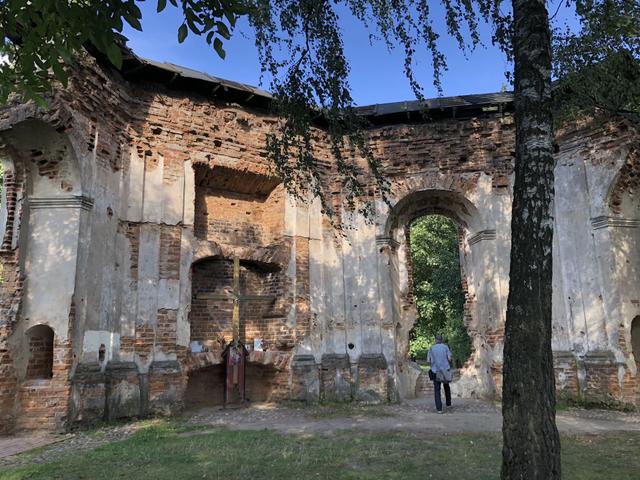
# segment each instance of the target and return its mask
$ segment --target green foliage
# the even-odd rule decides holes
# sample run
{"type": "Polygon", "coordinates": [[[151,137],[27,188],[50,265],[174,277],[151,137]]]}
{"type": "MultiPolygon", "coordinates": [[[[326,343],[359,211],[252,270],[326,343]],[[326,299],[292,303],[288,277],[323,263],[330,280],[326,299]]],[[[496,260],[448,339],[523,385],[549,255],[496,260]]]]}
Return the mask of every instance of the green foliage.
{"type": "Polygon", "coordinates": [[[252,0],[248,10],[249,22],[256,32],[256,40],[263,77],[270,78],[270,89],[275,95],[275,112],[283,119],[280,130],[268,138],[268,151],[278,175],[283,179],[290,192],[303,196],[309,190],[321,199],[326,212],[331,213],[334,207],[327,195],[334,188],[323,184],[316,147],[321,140],[314,138],[311,128],[320,116],[329,134],[329,144],[342,185],[343,202],[370,217],[371,198],[374,191],[385,200],[390,187],[379,172],[379,165],[367,142],[366,125],[354,110],[348,81],[349,63],[346,57],[339,22],[341,14],[348,14],[361,21],[371,31],[371,39],[380,39],[388,49],[401,48],[405,55],[404,72],[417,98],[423,100],[423,93],[414,73],[418,58],[425,55],[432,70],[434,86],[441,92],[441,73],[447,69],[447,61],[441,49],[441,34],[448,35],[464,52],[473,49],[480,43],[478,24],[480,20],[493,21],[495,34],[494,39],[506,48],[508,19],[500,13],[501,0],[443,0],[444,19],[436,18],[427,0],[380,1],[376,0],[252,0]],[[364,183],[362,173],[367,168],[376,181],[373,185],[364,183]],[[445,31],[439,32],[433,26],[437,20],[444,20],[445,31]]]}
{"type": "MultiPolygon", "coordinates": [[[[0,24],[3,33],[0,39],[0,103],[4,103],[12,92],[18,92],[24,101],[32,100],[44,107],[46,103],[44,97],[51,88],[52,76],[66,86],[68,78],[65,69],[73,60],[74,55],[90,44],[106,56],[119,69],[122,63],[122,47],[126,40],[121,34],[125,23],[138,30],[142,30],[142,14],[137,4],[144,0],[0,0],[0,24]]],[[[184,20],[178,31],[178,40],[183,42],[189,31],[204,37],[206,41],[220,56],[225,57],[221,39],[229,40],[238,15],[246,13],[244,3],[238,0],[210,0],[188,1],[168,0],[174,7],[182,9],[184,20]]],[[[167,7],[167,0],[158,0],[158,13],[167,7]]]]}
{"type": "Polygon", "coordinates": [[[467,360],[471,352],[470,340],[463,322],[464,302],[459,255],[458,228],[452,220],[440,215],[431,215],[417,219],[411,226],[411,248],[413,275],[414,295],[419,318],[411,333],[410,344],[410,354],[419,359],[426,358],[427,351],[435,342],[435,334],[442,333],[451,350],[456,365],[461,365],[467,360]]]}
{"type": "Polygon", "coordinates": [[[580,31],[576,33],[557,30],[554,35],[554,73],[560,80],[555,91],[557,118],[559,123],[584,115],[599,116],[623,115],[640,122],[640,4],[635,0],[577,0],[576,9],[581,21],[580,31]]]}

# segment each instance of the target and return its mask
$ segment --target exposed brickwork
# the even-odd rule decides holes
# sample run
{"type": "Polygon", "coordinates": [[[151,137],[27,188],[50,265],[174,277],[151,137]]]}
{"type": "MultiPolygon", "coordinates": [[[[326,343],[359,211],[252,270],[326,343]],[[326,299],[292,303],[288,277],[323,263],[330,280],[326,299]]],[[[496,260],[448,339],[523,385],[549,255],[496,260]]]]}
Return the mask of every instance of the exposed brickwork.
{"type": "Polygon", "coordinates": [[[12,330],[9,325],[0,323],[0,434],[7,434],[13,430],[15,422],[15,408],[17,381],[16,374],[14,370],[13,357],[9,347],[8,340],[12,330]]]}
{"type": "MultiPolygon", "coordinates": [[[[129,243],[130,249],[130,278],[135,282],[137,282],[138,276],[138,266],[140,242],[140,224],[128,222],[120,222],[118,226],[118,231],[123,234],[124,234],[129,243]]],[[[135,283],[131,286],[135,288],[135,283]]]]}
{"type": "MultiPolygon", "coordinates": [[[[290,377],[290,351],[310,336],[311,327],[308,232],[297,230],[294,238],[285,233],[285,193],[283,185],[271,176],[264,141],[277,121],[263,111],[142,80],[129,82],[89,57],[75,63],[67,90],[57,89],[46,112],[32,105],[11,105],[0,110],[0,132],[29,119],[46,123],[71,142],[84,178],[89,181],[97,203],[80,238],[89,243],[113,241],[98,218],[106,210],[127,244],[128,257],[104,259],[125,271],[111,278],[107,268],[98,294],[105,311],[77,323],[87,330],[101,330],[122,323],[120,342],[104,365],[78,368],[73,387],[82,399],[73,418],[114,417],[167,412],[186,401],[208,400],[222,394],[218,353],[231,336],[231,302],[200,299],[199,294],[227,292],[232,287],[231,258],[238,254],[242,261],[241,294],[275,295],[277,301],[257,300],[241,303],[241,339],[250,344],[254,337],[264,338],[268,351],[259,359],[255,351],[247,369],[248,397],[254,401],[284,398],[314,382],[326,390],[344,388],[360,390],[364,401],[390,398],[387,368],[375,359],[339,370],[346,384],[337,387],[337,369],[321,378],[313,359],[305,365],[308,383],[290,377]],[[158,278],[144,278],[170,289],[192,287],[191,340],[201,340],[210,351],[193,355],[185,345],[178,346],[178,323],[188,311],[183,297],[177,310],[152,306],[153,318],[147,322],[137,315],[158,299],[138,286],[140,271],[151,272],[158,266],[158,278]],[[153,192],[169,193],[167,202],[195,196],[194,241],[188,204],[180,217],[179,203],[168,219],[153,192]],[[201,247],[210,252],[209,258],[192,266],[191,278],[181,278],[180,261],[190,241],[194,252],[201,247]],[[160,234],[159,247],[140,244],[142,224],[160,234]],[[180,191],[191,173],[195,173],[195,192],[180,191]],[[117,317],[136,323],[133,333],[117,317]],[[130,293],[129,304],[120,300],[130,293]],[[287,268],[292,258],[296,268],[287,268]],[[194,172],[184,168],[194,164],[194,172]]],[[[392,181],[392,195],[396,200],[419,189],[449,191],[472,197],[489,174],[491,194],[508,194],[514,155],[514,126],[511,114],[498,112],[465,119],[450,118],[421,124],[372,127],[372,148],[382,160],[381,173],[392,181]]],[[[22,170],[25,162],[32,162],[40,179],[52,179],[65,195],[76,189],[63,144],[48,151],[34,150],[9,155],[17,163],[4,179],[9,217],[0,246],[3,281],[0,287],[0,430],[9,430],[17,420],[20,427],[61,426],[69,409],[72,344],[55,336],[51,379],[18,380],[9,340],[16,330],[23,293],[23,273],[16,244],[21,228],[22,206],[28,191],[22,170]]],[[[636,392],[628,369],[620,385],[617,364],[588,366],[589,388],[627,399],[636,392]]],[[[343,185],[321,131],[313,131],[313,140],[320,148],[319,167],[334,206],[339,206],[343,185]]],[[[574,367],[563,365],[555,373],[570,392],[578,385],[574,367]]],[[[620,191],[637,190],[637,175],[632,164],[621,173],[620,191]]],[[[612,149],[625,133],[612,128],[599,145],[603,150],[612,149]]],[[[504,334],[501,326],[481,333],[491,347],[498,347],[504,334]]],[[[475,298],[471,298],[463,271],[465,294],[465,323],[470,327],[475,298]]],[[[450,213],[444,204],[428,204],[421,213],[450,213]]],[[[496,363],[491,372],[499,391],[502,367],[496,363]]],[[[84,332],[76,332],[71,318],[67,338],[82,339],[84,332]]],[[[378,187],[367,178],[366,194],[371,196],[378,187]]],[[[615,191],[611,200],[614,211],[617,203],[615,191]]],[[[83,358],[81,344],[75,350],[83,358]]],[[[341,220],[339,207],[335,221],[341,220]]]]}
{"type": "Polygon", "coordinates": [[[554,367],[556,394],[558,398],[563,399],[579,400],[581,396],[580,387],[578,380],[578,369],[576,359],[573,355],[554,355],[554,367]]]}
{"type": "Polygon", "coordinates": [[[53,375],[53,332],[45,326],[50,332],[49,336],[45,332],[29,335],[29,356],[26,375],[26,379],[50,379],[53,375]]]}
{"type": "MultiPolygon", "coordinates": [[[[199,238],[207,239],[221,244],[253,248],[270,245],[282,236],[284,221],[284,188],[280,185],[267,192],[247,192],[240,186],[244,175],[246,182],[256,183],[255,188],[260,189],[259,178],[263,178],[263,184],[267,182],[269,177],[253,174],[248,176],[240,170],[234,170],[230,172],[226,169],[223,175],[231,177],[234,175],[238,177],[232,185],[219,180],[213,181],[216,177],[216,169],[212,170],[206,165],[196,165],[196,192],[195,233],[199,238]],[[233,188],[241,191],[226,190],[233,188]]],[[[269,183],[265,188],[272,188],[269,183]]]]}
{"type": "Polygon", "coordinates": [[[618,402],[622,400],[622,387],[618,378],[618,366],[614,363],[608,364],[585,364],[587,382],[585,395],[588,402],[601,403],[618,402]]]}
{"type": "Polygon", "coordinates": [[[156,333],[154,326],[149,324],[139,324],[141,325],[136,325],[134,351],[143,362],[146,362],[151,359],[151,355],[153,351],[156,333]]]}
{"type": "MultiPolygon", "coordinates": [[[[227,295],[233,292],[233,264],[232,260],[212,259],[194,264],[192,275],[192,304],[190,316],[191,326],[191,339],[200,341],[213,348],[217,345],[225,345],[232,339],[232,316],[233,304],[231,300],[218,300],[202,298],[207,295],[227,295]]],[[[271,299],[256,299],[240,302],[240,316],[241,320],[240,339],[246,343],[252,343],[254,338],[263,338],[268,349],[276,348],[278,342],[287,341],[288,330],[283,323],[282,313],[278,311],[276,302],[271,299]]],[[[250,264],[241,264],[240,275],[240,295],[263,295],[277,298],[283,296],[283,280],[281,271],[267,271],[250,264]]]]}
{"type": "Polygon", "coordinates": [[[161,229],[160,244],[159,274],[162,279],[179,279],[180,275],[180,262],[182,227],[178,226],[175,227],[163,225],[161,229]]]}
{"type": "MultiPolygon", "coordinates": [[[[300,340],[308,336],[311,326],[310,297],[309,274],[309,239],[300,236],[295,238],[296,256],[296,296],[295,300],[296,316],[296,337],[300,340]]],[[[285,339],[280,340],[285,341],[285,339]]]]}
{"type": "Polygon", "coordinates": [[[155,340],[155,347],[166,353],[176,353],[177,345],[176,346],[177,336],[177,310],[167,310],[163,309],[158,311],[157,318],[157,330],[155,340]]]}

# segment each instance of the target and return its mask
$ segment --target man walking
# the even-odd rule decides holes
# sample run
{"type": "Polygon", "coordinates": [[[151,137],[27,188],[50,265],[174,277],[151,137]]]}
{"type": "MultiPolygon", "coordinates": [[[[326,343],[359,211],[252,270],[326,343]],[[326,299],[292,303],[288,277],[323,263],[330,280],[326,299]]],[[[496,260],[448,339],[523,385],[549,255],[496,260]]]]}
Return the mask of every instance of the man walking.
{"type": "Polygon", "coordinates": [[[442,414],[441,384],[444,383],[445,399],[447,408],[451,406],[451,394],[449,382],[452,380],[452,374],[450,368],[450,362],[453,358],[447,345],[443,343],[443,337],[439,333],[436,337],[436,344],[428,351],[428,358],[431,370],[435,376],[434,380],[434,389],[435,401],[437,413],[442,414]]]}

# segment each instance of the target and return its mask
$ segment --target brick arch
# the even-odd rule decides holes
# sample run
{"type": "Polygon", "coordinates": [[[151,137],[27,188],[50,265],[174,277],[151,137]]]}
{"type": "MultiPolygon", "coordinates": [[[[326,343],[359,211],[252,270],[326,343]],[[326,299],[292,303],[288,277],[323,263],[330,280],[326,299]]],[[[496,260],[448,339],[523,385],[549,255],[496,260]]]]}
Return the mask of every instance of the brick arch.
{"type": "Polygon", "coordinates": [[[455,190],[437,189],[421,189],[411,191],[402,197],[391,209],[386,219],[384,230],[386,236],[392,236],[394,231],[407,225],[417,218],[431,214],[438,214],[446,216],[454,221],[463,229],[469,232],[476,233],[484,229],[484,222],[478,208],[463,194],[455,190]]]}
{"type": "MultiPolygon", "coordinates": [[[[454,221],[459,228],[460,264],[463,291],[465,296],[464,319],[467,330],[472,340],[472,355],[461,371],[467,394],[474,396],[491,397],[495,390],[495,383],[482,365],[493,360],[486,342],[488,332],[486,326],[482,326],[475,307],[478,300],[472,277],[473,262],[469,264],[473,251],[477,249],[475,256],[489,256],[488,250],[476,247],[479,241],[495,239],[495,230],[489,228],[477,206],[463,193],[464,188],[458,184],[458,188],[444,189],[440,188],[412,190],[398,201],[391,209],[384,225],[385,237],[391,246],[391,283],[398,286],[394,294],[394,317],[396,321],[396,355],[400,363],[408,363],[409,335],[417,319],[418,315],[412,294],[412,262],[410,252],[409,226],[414,220],[420,217],[432,214],[444,215],[454,221]],[[479,370],[483,371],[481,381],[473,379],[479,370]]],[[[408,391],[416,391],[415,387],[408,383],[408,391]]],[[[420,377],[411,381],[420,383],[420,377]]],[[[475,179],[468,180],[475,184],[475,179]]],[[[476,270],[475,275],[482,274],[476,270]]]]}
{"type": "Polygon", "coordinates": [[[636,144],[630,150],[625,160],[610,186],[609,190],[607,203],[609,210],[613,215],[634,218],[640,217],[640,212],[637,211],[640,204],[640,144],[636,144]]]}

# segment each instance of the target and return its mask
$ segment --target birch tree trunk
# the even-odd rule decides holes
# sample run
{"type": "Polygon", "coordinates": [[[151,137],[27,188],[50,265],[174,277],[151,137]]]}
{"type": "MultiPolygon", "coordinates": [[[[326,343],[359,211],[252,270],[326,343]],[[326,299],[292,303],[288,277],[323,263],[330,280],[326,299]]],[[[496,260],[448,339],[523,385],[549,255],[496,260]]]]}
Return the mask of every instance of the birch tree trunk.
{"type": "Polygon", "coordinates": [[[555,421],[555,388],[551,341],[553,206],[554,183],[553,134],[551,100],[551,47],[548,15],[544,0],[512,0],[514,19],[515,104],[516,140],[515,180],[512,214],[512,239],[510,269],[510,282],[505,331],[503,391],[503,452],[502,479],[551,480],[560,478],[560,443],[555,421]]]}

